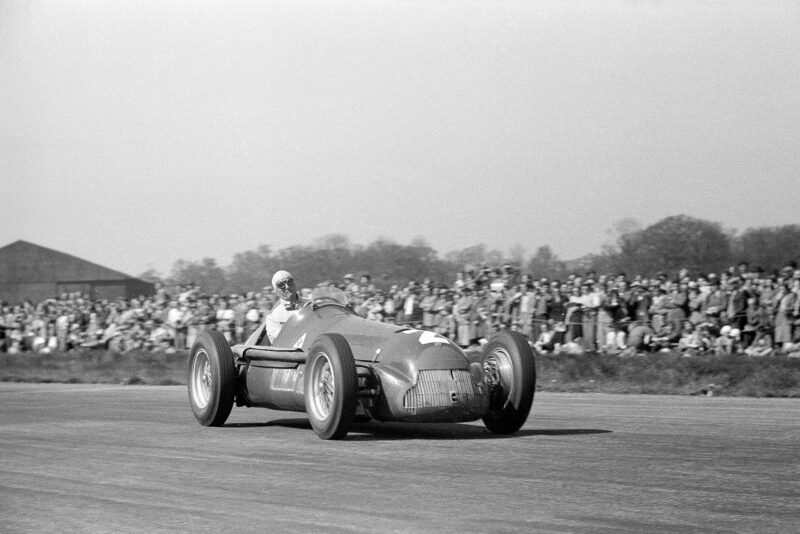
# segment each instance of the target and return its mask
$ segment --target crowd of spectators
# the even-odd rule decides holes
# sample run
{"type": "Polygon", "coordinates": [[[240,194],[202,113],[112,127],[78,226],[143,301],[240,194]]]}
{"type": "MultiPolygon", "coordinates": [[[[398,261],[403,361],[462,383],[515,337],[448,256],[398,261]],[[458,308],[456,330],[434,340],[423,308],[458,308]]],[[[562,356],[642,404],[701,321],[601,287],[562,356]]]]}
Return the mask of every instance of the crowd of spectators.
{"type": "MultiPolygon", "coordinates": [[[[672,275],[660,272],[655,278],[617,274],[575,273],[562,279],[536,278],[511,267],[467,267],[449,284],[436,284],[428,278],[379,290],[368,275],[345,275],[342,280],[321,282],[341,287],[347,294],[356,313],[369,319],[408,325],[437,332],[463,347],[479,346],[499,328],[520,331],[542,353],[575,353],[594,352],[623,355],[677,351],[686,355],[740,353],[761,357],[777,353],[800,355],[800,272],[794,262],[771,274],[743,263],[719,273],[691,275],[686,269],[672,275]]],[[[232,343],[242,342],[262,321],[276,299],[270,286],[259,292],[210,296],[194,285],[166,289],[160,286],[154,296],[126,299],[91,301],[86,294],[67,294],[38,303],[27,302],[17,305],[2,304],[0,311],[0,352],[63,352],[84,348],[100,348],[120,352],[135,350],[173,352],[186,350],[203,329],[218,329],[232,343]]]]}

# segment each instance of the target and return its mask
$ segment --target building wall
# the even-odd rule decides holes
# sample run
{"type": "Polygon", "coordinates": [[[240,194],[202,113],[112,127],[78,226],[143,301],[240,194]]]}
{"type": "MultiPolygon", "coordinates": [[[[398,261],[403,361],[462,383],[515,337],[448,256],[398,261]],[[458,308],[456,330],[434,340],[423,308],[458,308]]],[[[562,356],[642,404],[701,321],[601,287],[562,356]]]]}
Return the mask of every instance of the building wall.
{"type": "Polygon", "coordinates": [[[152,295],[156,291],[153,284],[64,253],[22,241],[17,241],[0,249],[0,300],[14,304],[27,300],[38,302],[51,298],[57,298],[64,293],[86,293],[92,300],[124,298],[128,299],[142,295],[152,295]]]}
{"type": "Polygon", "coordinates": [[[0,283],[0,300],[13,304],[17,304],[27,300],[34,302],[40,302],[49,298],[53,298],[56,294],[56,284],[51,282],[43,283],[28,283],[24,284],[18,283],[0,283]]]}

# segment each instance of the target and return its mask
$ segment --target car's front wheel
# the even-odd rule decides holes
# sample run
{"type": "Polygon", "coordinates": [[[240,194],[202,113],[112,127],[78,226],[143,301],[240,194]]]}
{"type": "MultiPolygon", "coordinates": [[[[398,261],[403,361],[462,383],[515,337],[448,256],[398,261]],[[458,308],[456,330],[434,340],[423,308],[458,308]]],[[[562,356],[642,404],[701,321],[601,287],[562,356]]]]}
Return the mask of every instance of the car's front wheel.
{"type": "Polygon", "coordinates": [[[508,331],[500,331],[490,339],[483,349],[482,363],[485,379],[490,391],[490,403],[489,410],[483,418],[484,423],[491,432],[498,434],[510,434],[516,432],[526,421],[532,405],[535,389],[536,380],[535,359],[533,350],[524,336],[516,332],[508,331]]]}
{"type": "Polygon", "coordinates": [[[234,401],[237,377],[233,354],[226,338],[219,331],[205,331],[198,337],[190,352],[188,366],[188,390],[191,407],[196,418],[204,426],[222,426],[231,412],[234,401]]]}
{"type": "Polygon", "coordinates": [[[311,348],[306,362],[304,388],[306,408],[312,427],[321,439],[338,439],[345,436],[353,419],[357,405],[357,379],[355,363],[351,348],[343,336],[336,334],[324,334],[317,339],[311,348]]]}

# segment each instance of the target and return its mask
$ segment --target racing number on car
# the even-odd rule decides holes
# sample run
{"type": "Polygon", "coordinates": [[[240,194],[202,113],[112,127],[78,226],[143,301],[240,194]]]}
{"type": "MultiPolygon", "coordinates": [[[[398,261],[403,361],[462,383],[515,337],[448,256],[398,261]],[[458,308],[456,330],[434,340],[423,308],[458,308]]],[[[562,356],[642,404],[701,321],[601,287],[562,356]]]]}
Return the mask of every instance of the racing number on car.
{"type": "Polygon", "coordinates": [[[450,341],[446,338],[440,335],[430,331],[425,331],[414,329],[410,329],[401,332],[405,334],[409,334],[420,333],[419,342],[424,345],[426,344],[443,343],[449,343],[450,341]]]}

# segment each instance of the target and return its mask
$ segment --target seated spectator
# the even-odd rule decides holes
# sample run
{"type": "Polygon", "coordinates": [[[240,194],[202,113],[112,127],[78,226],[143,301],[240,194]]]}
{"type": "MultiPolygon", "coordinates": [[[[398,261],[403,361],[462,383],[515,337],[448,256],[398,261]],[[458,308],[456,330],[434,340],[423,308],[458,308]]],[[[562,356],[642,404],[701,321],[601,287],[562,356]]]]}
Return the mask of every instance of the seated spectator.
{"type": "Polygon", "coordinates": [[[699,334],[699,329],[695,328],[691,321],[686,321],[683,325],[680,338],[678,342],[677,349],[685,355],[691,355],[696,354],[704,349],[702,340],[699,334]]]}
{"type": "Polygon", "coordinates": [[[725,325],[720,329],[719,334],[714,343],[714,351],[715,355],[727,354],[731,354],[733,349],[733,341],[730,335],[732,329],[731,329],[730,325],[725,325]]]}
{"type": "Polygon", "coordinates": [[[741,330],[735,327],[731,329],[730,336],[732,341],[732,345],[731,354],[738,354],[743,352],[741,337],[741,330]]]}
{"type": "Polygon", "coordinates": [[[563,331],[557,339],[557,334],[553,320],[548,320],[543,326],[538,338],[534,343],[534,348],[544,354],[552,352],[557,354],[560,349],[563,341],[563,331]]]}
{"type": "Polygon", "coordinates": [[[672,322],[665,322],[662,327],[660,332],[651,336],[651,352],[670,352],[677,347],[680,339],[680,331],[675,330],[672,322]]]}
{"type": "Polygon", "coordinates": [[[650,351],[651,346],[651,340],[654,333],[653,330],[649,325],[641,323],[634,323],[628,334],[628,347],[637,353],[650,351]]]}
{"type": "Polygon", "coordinates": [[[754,343],[744,349],[745,354],[752,357],[760,357],[771,356],[774,352],[770,336],[763,336],[755,341],[754,343]]]}
{"type": "Polygon", "coordinates": [[[611,329],[609,329],[606,335],[604,344],[600,347],[600,352],[609,355],[617,355],[622,353],[628,348],[627,343],[627,334],[624,322],[618,322],[613,324],[611,329]]]}

